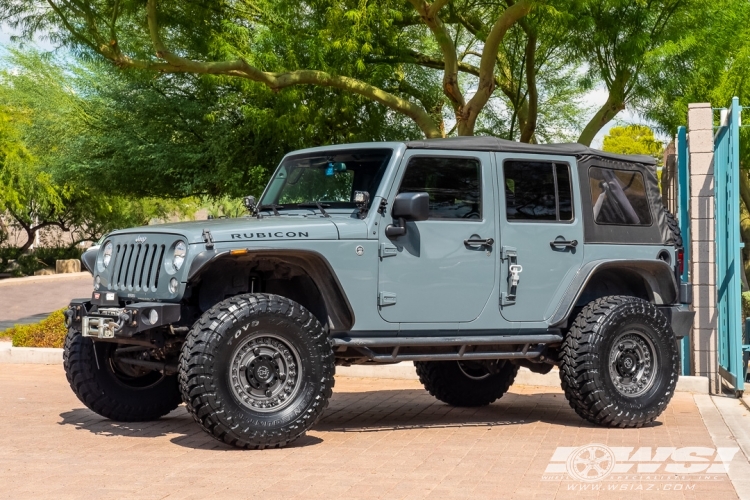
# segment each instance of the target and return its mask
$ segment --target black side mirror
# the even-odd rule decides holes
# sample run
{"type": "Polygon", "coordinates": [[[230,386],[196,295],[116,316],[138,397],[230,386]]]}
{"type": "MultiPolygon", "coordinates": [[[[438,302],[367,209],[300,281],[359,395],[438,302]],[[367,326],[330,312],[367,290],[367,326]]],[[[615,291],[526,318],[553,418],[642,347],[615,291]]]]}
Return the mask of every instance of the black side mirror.
{"type": "Polygon", "coordinates": [[[399,218],[399,226],[390,225],[386,227],[385,233],[387,237],[397,237],[406,234],[406,221],[421,221],[429,219],[429,194],[425,192],[419,192],[415,193],[402,193],[397,195],[394,201],[392,212],[393,217],[399,218]]]}

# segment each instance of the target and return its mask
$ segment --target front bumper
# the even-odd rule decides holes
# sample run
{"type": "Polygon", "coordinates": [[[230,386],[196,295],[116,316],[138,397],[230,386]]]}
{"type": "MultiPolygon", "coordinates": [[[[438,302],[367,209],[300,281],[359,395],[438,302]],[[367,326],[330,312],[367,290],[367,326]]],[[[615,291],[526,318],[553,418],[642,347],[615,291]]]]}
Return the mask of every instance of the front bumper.
{"type": "Polygon", "coordinates": [[[666,316],[670,323],[673,331],[677,338],[688,336],[692,327],[695,314],[695,311],[688,310],[686,305],[680,305],[678,306],[660,307],[661,312],[666,316]]]}
{"type": "Polygon", "coordinates": [[[97,304],[91,299],[74,299],[70,304],[66,313],[66,324],[80,331],[83,336],[102,339],[121,338],[131,338],[139,333],[159,327],[174,324],[180,320],[180,304],[146,302],[134,303],[123,306],[116,304],[97,304]]]}

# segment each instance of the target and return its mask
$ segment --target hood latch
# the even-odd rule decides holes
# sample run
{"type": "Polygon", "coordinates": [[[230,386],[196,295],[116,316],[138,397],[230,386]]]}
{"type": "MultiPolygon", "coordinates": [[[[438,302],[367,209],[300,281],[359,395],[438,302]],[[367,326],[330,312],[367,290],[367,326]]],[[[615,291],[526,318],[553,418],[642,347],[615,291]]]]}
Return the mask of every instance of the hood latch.
{"type": "Polygon", "coordinates": [[[206,249],[211,250],[214,248],[214,241],[211,232],[208,230],[204,229],[202,233],[202,237],[206,245],[206,249]]]}

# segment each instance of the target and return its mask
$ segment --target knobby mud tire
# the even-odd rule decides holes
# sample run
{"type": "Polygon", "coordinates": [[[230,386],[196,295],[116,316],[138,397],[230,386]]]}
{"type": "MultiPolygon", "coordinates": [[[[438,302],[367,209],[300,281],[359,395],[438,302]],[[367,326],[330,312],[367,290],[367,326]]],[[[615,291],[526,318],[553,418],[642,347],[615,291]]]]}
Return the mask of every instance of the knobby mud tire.
{"type": "Polygon", "coordinates": [[[189,333],[181,353],[179,373],[181,391],[189,411],[200,426],[215,439],[240,448],[259,449],[284,446],[298,438],[314,425],[323,413],[332,394],[335,368],[334,355],[324,328],[313,314],[296,302],[280,296],[268,294],[244,294],[227,299],[205,312],[189,333]],[[263,338],[263,334],[276,335],[300,352],[301,388],[286,406],[277,412],[258,412],[243,404],[230,385],[230,363],[243,343],[256,338],[263,338]]]}
{"type": "Polygon", "coordinates": [[[641,299],[629,296],[609,296],[595,300],[582,309],[566,336],[561,354],[560,376],[563,390],[570,405],[579,416],[595,424],[612,427],[641,427],[655,420],[664,410],[673,396],[678,375],[678,353],[675,338],[667,319],[654,305],[641,299]],[[615,387],[610,371],[610,354],[616,335],[629,329],[636,330],[649,337],[658,360],[653,386],[646,393],[636,397],[625,396],[615,387]]]}
{"type": "Polygon", "coordinates": [[[94,342],[89,338],[85,338],[77,330],[70,328],[64,343],[63,363],[67,379],[73,391],[82,403],[97,414],[112,420],[122,422],[146,421],[155,420],[171,412],[182,402],[176,375],[165,376],[153,371],[149,376],[153,382],[148,379],[142,388],[129,385],[115,374],[110,358],[117,344],[102,342],[94,342]]]}
{"type": "Polygon", "coordinates": [[[491,374],[480,380],[470,378],[461,369],[457,361],[443,361],[423,362],[415,361],[416,370],[420,381],[428,392],[435,398],[452,406],[465,407],[473,407],[489,405],[501,397],[508,391],[514,380],[518,371],[518,366],[508,361],[503,362],[497,373],[491,374]]]}

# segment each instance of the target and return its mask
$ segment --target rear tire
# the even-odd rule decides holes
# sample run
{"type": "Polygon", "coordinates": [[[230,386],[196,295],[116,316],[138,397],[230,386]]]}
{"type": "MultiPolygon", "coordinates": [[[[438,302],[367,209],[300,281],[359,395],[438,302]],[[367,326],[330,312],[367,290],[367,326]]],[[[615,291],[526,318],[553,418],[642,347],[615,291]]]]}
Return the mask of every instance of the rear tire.
{"type": "Polygon", "coordinates": [[[155,371],[141,370],[120,366],[113,359],[114,351],[119,345],[107,342],[94,342],[89,338],[85,338],[77,331],[71,328],[66,336],[63,358],[67,379],[73,391],[82,403],[96,413],[111,420],[123,422],[156,420],[177,408],[182,401],[180,394],[176,375],[167,376],[155,371]]]}
{"type": "Polygon", "coordinates": [[[667,224],[673,235],[674,241],[674,247],[679,249],[683,247],[683,241],[680,228],[679,223],[676,218],[672,213],[665,209],[666,215],[666,220],[667,224]]]}
{"type": "Polygon", "coordinates": [[[189,412],[205,431],[217,440],[242,448],[282,447],[300,437],[320,418],[332,394],[335,367],[333,352],[325,331],[316,317],[301,305],[284,297],[268,294],[245,294],[226,299],[204,313],[188,335],[180,357],[180,387],[189,412]]]}
{"type": "Polygon", "coordinates": [[[501,360],[489,370],[482,363],[452,361],[414,362],[420,381],[428,392],[437,399],[453,406],[466,407],[484,406],[492,403],[504,395],[509,389],[513,382],[518,371],[518,366],[506,360],[501,360]]]}
{"type": "Polygon", "coordinates": [[[563,390],[570,405],[579,416],[595,424],[613,427],[640,427],[653,421],[662,413],[674,394],[678,371],[678,352],[675,338],[667,319],[654,305],[641,299],[628,296],[609,296],[592,301],[580,312],[565,338],[561,358],[560,373],[563,390]]]}

